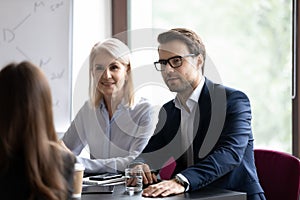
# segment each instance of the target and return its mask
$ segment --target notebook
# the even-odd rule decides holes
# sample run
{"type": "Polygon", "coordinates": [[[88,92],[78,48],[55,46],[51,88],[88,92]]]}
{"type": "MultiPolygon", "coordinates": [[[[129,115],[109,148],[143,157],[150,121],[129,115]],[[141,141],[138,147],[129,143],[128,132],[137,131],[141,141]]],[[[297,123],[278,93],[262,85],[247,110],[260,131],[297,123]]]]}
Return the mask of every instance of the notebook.
{"type": "Polygon", "coordinates": [[[89,194],[106,193],[113,193],[114,189],[114,186],[112,185],[107,186],[97,185],[84,185],[82,188],[82,194],[89,194]]]}
{"type": "Polygon", "coordinates": [[[123,175],[122,177],[114,178],[106,180],[96,181],[98,180],[90,180],[90,178],[88,177],[84,177],[83,180],[83,185],[104,185],[109,184],[113,185],[113,183],[117,184],[122,183],[124,183],[125,179],[125,178],[123,175]]]}

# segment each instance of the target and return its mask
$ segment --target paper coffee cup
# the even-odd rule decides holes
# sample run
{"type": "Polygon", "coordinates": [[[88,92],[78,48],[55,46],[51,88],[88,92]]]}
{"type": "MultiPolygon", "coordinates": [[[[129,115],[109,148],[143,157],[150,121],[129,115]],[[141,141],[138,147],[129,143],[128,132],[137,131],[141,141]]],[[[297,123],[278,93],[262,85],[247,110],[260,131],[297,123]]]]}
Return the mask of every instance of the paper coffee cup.
{"type": "Polygon", "coordinates": [[[75,198],[79,198],[81,197],[82,187],[82,182],[84,171],[85,169],[83,165],[79,163],[75,163],[74,170],[74,180],[73,189],[73,193],[72,197],[75,198]]]}

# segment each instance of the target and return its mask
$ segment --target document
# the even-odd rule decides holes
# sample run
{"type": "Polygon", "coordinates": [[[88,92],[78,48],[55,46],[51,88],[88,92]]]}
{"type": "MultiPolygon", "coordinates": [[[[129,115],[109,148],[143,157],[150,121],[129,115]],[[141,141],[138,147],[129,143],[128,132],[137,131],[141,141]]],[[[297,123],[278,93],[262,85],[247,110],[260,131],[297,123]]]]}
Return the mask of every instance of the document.
{"type": "Polygon", "coordinates": [[[89,177],[87,177],[83,178],[83,186],[86,185],[108,185],[106,184],[113,185],[117,185],[123,183],[125,183],[125,178],[123,175],[122,177],[116,178],[105,180],[90,180],[89,177]]]}

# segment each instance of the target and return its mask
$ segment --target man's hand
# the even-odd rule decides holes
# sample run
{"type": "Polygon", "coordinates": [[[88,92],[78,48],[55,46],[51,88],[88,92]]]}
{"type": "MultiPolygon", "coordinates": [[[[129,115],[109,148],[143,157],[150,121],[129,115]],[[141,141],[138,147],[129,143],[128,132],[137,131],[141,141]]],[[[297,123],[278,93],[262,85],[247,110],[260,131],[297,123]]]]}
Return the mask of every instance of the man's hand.
{"type": "Polygon", "coordinates": [[[165,197],[174,194],[179,194],[184,192],[184,187],[178,183],[173,179],[171,180],[163,181],[159,183],[152,185],[151,185],[144,189],[142,195],[146,197],[156,197],[160,196],[165,197]]]}
{"type": "Polygon", "coordinates": [[[143,183],[146,185],[150,184],[155,183],[157,182],[157,178],[155,174],[151,172],[151,171],[148,165],[146,164],[137,164],[139,165],[135,165],[134,168],[142,169],[143,173],[143,183]]]}

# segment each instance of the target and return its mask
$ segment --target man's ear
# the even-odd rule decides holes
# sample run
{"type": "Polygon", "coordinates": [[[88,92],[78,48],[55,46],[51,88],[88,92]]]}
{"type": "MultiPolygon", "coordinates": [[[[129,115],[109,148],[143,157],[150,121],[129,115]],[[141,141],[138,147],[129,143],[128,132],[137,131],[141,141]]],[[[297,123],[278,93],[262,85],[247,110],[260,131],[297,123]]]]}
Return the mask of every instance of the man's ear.
{"type": "Polygon", "coordinates": [[[202,54],[199,54],[197,57],[197,63],[198,69],[201,69],[203,66],[204,61],[203,63],[203,61],[204,59],[202,54]]]}

